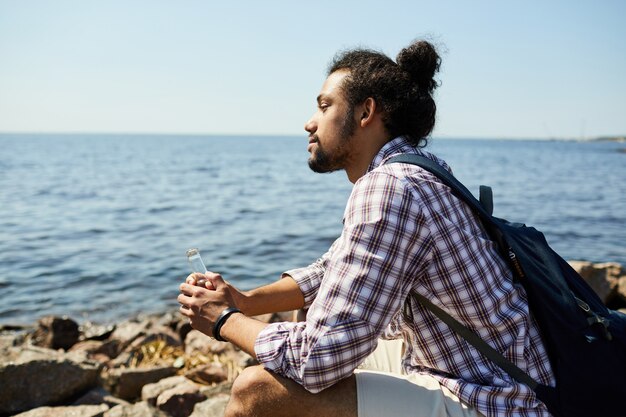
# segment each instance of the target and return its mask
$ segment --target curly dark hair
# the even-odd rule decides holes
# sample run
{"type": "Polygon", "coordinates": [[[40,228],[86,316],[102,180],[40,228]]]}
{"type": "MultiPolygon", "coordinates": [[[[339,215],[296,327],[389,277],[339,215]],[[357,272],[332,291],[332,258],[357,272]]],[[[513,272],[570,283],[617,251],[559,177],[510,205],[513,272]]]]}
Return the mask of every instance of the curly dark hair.
{"type": "Polygon", "coordinates": [[[426,146],[428,136],[433,130],[435,123],[436,106],[432,96],[433,91],[438,85],[433,77],[440,67],[441,59],[433,45],[426,41],[420,40],[413,43],[399,52],[395,62],[383,53],[367,49],[355,49],[341,52],[335,56],[329,67],[328,74],[341,70],[349,70],[350,74],[345,79],[341,87],[351,108],[372,96],[383,115],[384,126],[392,138],[402,135],[415,145],[421,147],[426,146]]]}

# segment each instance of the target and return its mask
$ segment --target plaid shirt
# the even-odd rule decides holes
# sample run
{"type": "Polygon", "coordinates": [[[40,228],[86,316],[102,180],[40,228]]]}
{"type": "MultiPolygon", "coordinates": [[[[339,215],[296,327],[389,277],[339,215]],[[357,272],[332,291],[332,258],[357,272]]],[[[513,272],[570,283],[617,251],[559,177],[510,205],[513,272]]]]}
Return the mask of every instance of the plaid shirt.
{"type": "Polygon", "coordinates": [[[375,348],[379,337],[405,340],[404,370],[407,374],[420,373],[431,375],[465,402],[487,416],[549,416],[547,409],[527,386],[520,384],[482,355],[416,301],[409,301],[414,318],[408,323],[401,311],[409,292],[415,289],[469,328],[540,383],[554,385],[554,380],[546,352],[536,324],[530,316],[525,291],[512,281],[512,274],[470,208],[452,195],[449,189],[430,173],[416,166],[401,164],[382,165],[383,161],[398,153],[420,153],[435,160],[448,169],[447,164],[433,155],[415,148],[402,138],[396,138],[385,145],[373,160],[366,174],[356,182],[346,208],[342,234],[319,260],[307,267],[284,273],[294,278],[303,292],[308,312],[306,322],[271,324],[260,333],[255,344],[256,357],[266,368],[296,381],[312,393],[319,392],[351,374],[375,348]]]}

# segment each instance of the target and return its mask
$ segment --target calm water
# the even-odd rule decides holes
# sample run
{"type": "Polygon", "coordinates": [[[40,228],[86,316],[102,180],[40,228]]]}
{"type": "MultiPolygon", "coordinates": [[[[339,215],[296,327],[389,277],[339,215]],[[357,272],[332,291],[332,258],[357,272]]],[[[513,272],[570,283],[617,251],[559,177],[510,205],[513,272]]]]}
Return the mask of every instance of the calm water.
{"type": "MultiPolygon", "coordinates": [[[[208,266],[245,289],[275,280],[283,270],[309,263],[325,251],[340,232],[343,209],[352,187],[343,173],[316,175],[307,168],[306,137],[237,137],[85,135],[4,135],[0,135],[0,323],[30,323],[45,314],[66,314],[78,320],[113,321],[140,313],[176,309],[177,284],[189,273],[184,254],[188,247],[199,247],[208,266]]],[[[429,149],[449,161],[458,177],[474,192],[483,183],[494,187],[495,215],[523,222],[543,230],[552,246],[567,259],[626,262],[626,153],[618,152],[625,144],[524,141],[456,140],[433,140],[429,149]]]]}

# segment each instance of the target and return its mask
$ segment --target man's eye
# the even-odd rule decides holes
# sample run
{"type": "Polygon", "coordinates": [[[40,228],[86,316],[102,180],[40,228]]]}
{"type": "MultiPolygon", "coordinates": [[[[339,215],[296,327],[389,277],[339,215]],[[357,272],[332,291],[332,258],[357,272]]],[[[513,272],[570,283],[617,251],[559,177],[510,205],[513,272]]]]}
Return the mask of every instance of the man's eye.
{"type": "Polygon", "coordinates": [[[329,105],[325,103],[318,105],[318,107],[323,113],[329,106],[329,105]]]}

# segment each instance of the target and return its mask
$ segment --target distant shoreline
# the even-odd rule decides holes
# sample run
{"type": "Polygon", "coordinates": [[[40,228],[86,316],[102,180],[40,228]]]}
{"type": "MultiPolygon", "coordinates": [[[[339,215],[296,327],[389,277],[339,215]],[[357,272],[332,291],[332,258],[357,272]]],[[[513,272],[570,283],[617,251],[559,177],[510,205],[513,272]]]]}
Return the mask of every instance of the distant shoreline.
{"type": "MultiPolygon", "coordinates": [[[[261,133],[257,134],[233,133],[199,133],[183,132],[179,133],[165,132],[76,132],[72,131],[64,132],[48,132],[36,131],[30,132],[24,131],[20,132],[0,131],[0,137],[46,136],[50,137],[69,136],[77,137],[81,136],[93,138],[98,137],[104,138],[121,136],[142,138],[153,137],[157,138],[168,137],[203,137],[210,138],[217,137],[222,138],[226,137],[235,139],[256,138],[285,138],[289,139],[300,138],[305,138],[305,134],[273,134],[261,133]]],[[[505,141],[529,141],[552,142],[609,142],[626,143],[626,135],[614,135],[612,136],[601,136],[585,138],[575,137],[536,137],[532,138],[508,136],[487,136],[483,137],[475,136],[433,136],[429,138],[432,140],[470,140],[505,141]]]]}
{"type": "Polygon", "coordinates": [[[590,141],[612,142],[625,143],[626,141],[626,135],[621,135],[623,136],[615,136],[601,137],[590,139],[590,141]]]}

